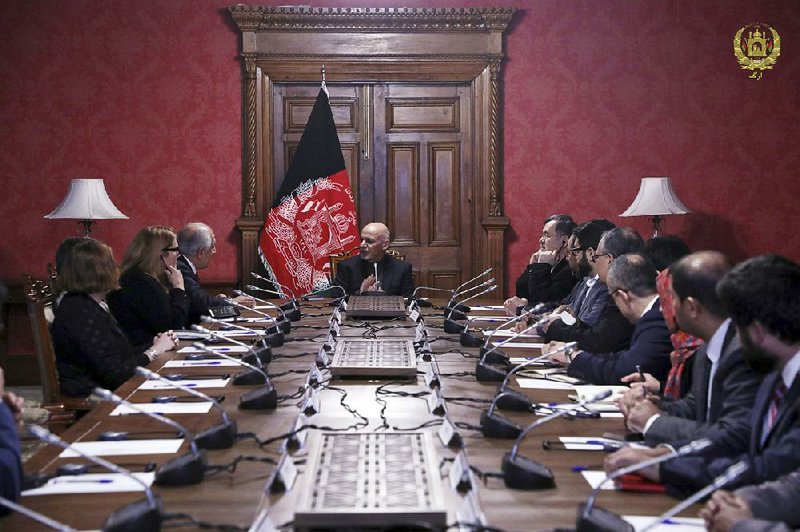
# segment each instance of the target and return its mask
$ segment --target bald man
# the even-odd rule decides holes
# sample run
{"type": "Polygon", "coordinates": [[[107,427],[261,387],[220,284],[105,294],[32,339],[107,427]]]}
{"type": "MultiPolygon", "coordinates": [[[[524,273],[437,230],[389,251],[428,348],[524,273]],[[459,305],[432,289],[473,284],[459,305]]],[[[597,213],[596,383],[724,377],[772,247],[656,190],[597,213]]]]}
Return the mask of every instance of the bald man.
{"type": "Polygon", "coordinates": [[[339,263],[334,284],[342,287],[348,295],[369,292],[382,292],[388,295],[401,295],[405,297],[410,297],[414,290],[411,265],[386,254],[388,248],[390,244],[390,232],[384,224],[374,222],[368,224],[361,230],[360,254],[339,263]]]}

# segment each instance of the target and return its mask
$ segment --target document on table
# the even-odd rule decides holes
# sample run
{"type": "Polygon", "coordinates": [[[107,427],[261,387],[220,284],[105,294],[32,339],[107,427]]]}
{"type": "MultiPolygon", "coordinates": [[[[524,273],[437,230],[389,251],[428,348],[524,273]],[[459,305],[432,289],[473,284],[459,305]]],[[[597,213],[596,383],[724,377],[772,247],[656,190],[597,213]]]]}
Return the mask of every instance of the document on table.
{"type": "MultiPolygon", "coordinates": [[[[226,387],[231,378],[219,379],[190,379],[175,381],[177,383],[183,386],[194,388],[221,388],[226,387]]],[[[175,387],[160,381],[146,381],[141,385],[139,386],[138,390],[154,390],[175,389],[175,387]]]]}
{"type": "Polygon", "coordinates": [[[167,368],[190,367],[239,367],[240,365],[233,361],[222,359],[204,359],[200,360],[172,360],[167,362],[163,367],[167,368]]]}
{"type": "Polygon", "coordinates": [[[546,389],[569,390],[574,390],[573,386],[567,383],[560,382],[549,380],[542,378],[517,378],[517,382],[520,387],[524,389],[546,389]]]}
{"type": "Polygon", "coordinates": [[[606,446],[619,446],[624,444],[619,441],[601,437],[575,437],[563,436],[558,439],[564,444],[564,448],[568,450],[577,450],[604,451],[606,446]]]}
{"type": "MultiPolygon", "coordinates": [[[[122,492],[141,492],[145,491],[144,485],[125,475],[116,473],[106,473],[104,474],[91,474],[60,476],[50,479],[42,486],[22,492],[22,496],[56,495],[61,494],[113,493],[122,492]]],[[[130,474],[148,486],[152,486],[155,476],[155,472],[138,472],[130,474]]]]}
{"type": "Polygon", "coordinates": [[[473,310],[483,311],[504,310],[505,307],[502,305],[475,305],[471,306],[472,311],[473,310]]]}
{"type": "Polygon", "coordinates": [[[551,314],[552,317],[558,318],[566,325],[570,326],[576,323],[576,318],[566,311],[562,311],[562,312],[557,314],[555,313],[551,314]]]}
{"type": "MultiPolygon", "coordinates": [[[[541,342],[508,342],[502,345],[503,348],[516,348],[537,349],[541,349],[545,344],[541,342]]],[[[503,342],[499,341],[494,341],[491,343],[495,346],[498,346],[503,342]]]]}
{"type": "MultiPolygon", "coordinates": [[[[201,414],[208,413],[212,407],[213,403],[209,401],[197,401],[195,402],[148,403],[137,403],[136,406],[147,412],[161,414],[201,414]]],[[[131,415],[141,414],[140,412],[126,405],[119,405],[111,412],[110,416],[131,415]]]]}
{"type": "MultiPolygon", "coordinates": [[[[167,439],[130,440],[116,441],[99,441],[75,442],[71,446],[91,456],[111,456],[134,455],[167,454],[173,454],[177,452],[184,440],[183,438],[167,439]]],[[[61,458],[70,458],[79,457],[80,455],[71,449],[66,449],[58,456],[61,458]]]]}
{"type": "MultiPolygon", "coordinates": [[[[705,530],[705,525],[703,519],[694,517],[674,517],[649,529],[654,532],[678,532],[692,530],[705,530]]],[[[633,526],[634,530],[638,532],[645,529],[657,519],[657,516],[637,516],[623,515],[622,518],[633,526]]]]}
{"type": "Polygon", "coordinates": [[[266,318],[262,316],[256,317],[243,317],[239,316],[237,317],[225,318],[217,321],[220,321],[230,323],[239,323],[260,324],[271,325],[275,319],[266,318]]]}
{"type": "MultiPolygon", "coordinates": [[[[580,472],[592,489],[596,489],[606,478],[607,474],[603,471],[584,470],[580,472]]],[[[608,482],[600,489],[605,490],[616,490],[617,488],[614,482],[608,482]]]]}
{"type": "MultiPolygon", "coordinates": [[[[508,329],[496,330],[489,329],[487,330],[482,330],[483,336],[492,336],[492,338],[507,338],[518,334],[512,330],[508,329]]],[[[541,337],[534,333],[528,333],[517,336],[517,338],[523,339],[528,338],[534,338],[541,339],[541,337]]]]}
{"type": "Polygon", "coordinates": [[[468,321],[485,322],[507,322],[510,318],[506,315],[487,315],[483,316],[467,316],[468,321]]]}
{"type": "Polygon", "coordinates": [[[578,385],[574,387],[580,400],[592,398],[609,389],[612,393],[608,398],[596,404],[613,403],[627,391],[630,388],[626,386],[614,385],[578,385]]]}
{"type": "MultiPolygon", "coordinates": [[[[608,404],[598,403],[587,405],[585,408],[593,412],[598,412],[602,418],[620,418],[624,417],[615,404],[608,404]]],[[[576,405],[573,403],[565,403],[563,404],[559,404],[549,405],[556,409],[574,409],[576,405]]]]}
{"type": "Polygon", "coordinates": [[[216,331],[215,330],[215,334],[219,336],[224,338],[247,337],[255,337],[260,335],[260,333],[254,330],[250,330],[234,329],[236,330],[216,331]]]}
{"type": "Polygon", "coordinates": [[[185,346],[176,352],[180,354],[199,353],[207,352],[208,351],[221,352],[225,354],[242,353],[246,353],[250,350],[246,347],[236,345],[232,346],[206,346],[206,350],[197,348],[193,346],[185,346]]]}

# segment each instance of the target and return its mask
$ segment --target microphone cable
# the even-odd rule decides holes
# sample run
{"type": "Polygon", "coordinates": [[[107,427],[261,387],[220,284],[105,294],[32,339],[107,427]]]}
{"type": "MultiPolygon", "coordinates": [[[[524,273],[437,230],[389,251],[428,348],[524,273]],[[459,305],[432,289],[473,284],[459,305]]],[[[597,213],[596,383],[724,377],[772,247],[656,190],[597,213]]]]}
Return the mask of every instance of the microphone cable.
{"type": "Polygon", "coordinates": [[[275,465],[278,461],[269,457],[259,457],[255,456],[239,455],[234,460],[227,464],[210,464],[206,466],[206,478],[224,471],[231,473],[235,472],[239,463],[244,462],[255,462],[266,463],[275,465]]]}

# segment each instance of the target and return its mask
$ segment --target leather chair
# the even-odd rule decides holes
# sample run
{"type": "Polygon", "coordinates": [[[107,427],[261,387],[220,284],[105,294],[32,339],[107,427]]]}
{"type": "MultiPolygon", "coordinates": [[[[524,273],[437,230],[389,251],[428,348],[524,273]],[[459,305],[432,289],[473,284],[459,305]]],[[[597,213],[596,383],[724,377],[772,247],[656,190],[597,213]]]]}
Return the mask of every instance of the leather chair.
{"type": "MultiPolygon", "coordinates": [[[[330,262],[330,278],[332,282],[336,277],[337,269],[340,262],[354,256],[355,252],[360,248],[355,248],[355,249],[335,255],[331,255],[329,258],[330,262]]],[[[389,255],[398,260],[405,261],[407,256],[392,249],[387,249],[385,254],[389,255]]]]}
{"type": "Polygon", "coordinates": [[[91,409],[91,405],[85,399],[63,396],[61,395],[55,354],[49,328],[53,318],[53,305],[55,297],[51,290],[50,282],[34,279],[26,274],[24,287],[28,313],[32,328],[36,350],[43,395],[43,407],[51,414],[48,423],[51,431],[58,432],[62,431],[72,424],[79,415],[91,409]]]}

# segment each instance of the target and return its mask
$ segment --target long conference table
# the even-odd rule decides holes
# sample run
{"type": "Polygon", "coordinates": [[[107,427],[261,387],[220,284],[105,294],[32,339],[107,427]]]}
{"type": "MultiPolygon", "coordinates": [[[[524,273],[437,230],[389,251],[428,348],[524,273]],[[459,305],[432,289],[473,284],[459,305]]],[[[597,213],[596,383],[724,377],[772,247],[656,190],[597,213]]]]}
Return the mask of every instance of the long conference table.
{"type": "MultiPolygon", "coordinates": [[[[164,512],[171,517],[164,524],[183,522],[188,529],[200,529],[191,520],[247,530],[294,529],[295,510],[309,497],[308,463],[318,436],[324,430],[371,433],[390,433],[414,430],[427,433],[439,474],[435,480],[446,503],[448,528],[520,530],[574,528],[579,507],[592,492],[581,471],[601,470],[605,453],[600,450],[567,450],[557,442],[561,436],[599,437],[607,433],[624,434],[622,419],[616,417],[557,419],[533,429],[519,446],[519,454],[550,467],[555,479],[555,488],[536,490],[507,489],[500,473],[503,456],[511,450],[514,439],[485,438],[477,428],[497,390],[498,382],[477,382],[475,375],[478,348],[465,348],[459,344],[459,335],[444,333],[442,310],[436,305],[419,309],[428,337],[430,353],[419,354],[417,379],[367,378],[332,378],[328,368],[311,371],[320,361],[320,349],[328,341],[332,308],[327,299],[300,303],[303,318],[293,323],[284,345],[273,349],[268,371],[280,399],[275,410],[239,410],[239,397],[258,386],[227,386],[199,390],[221,400],[226,413],[238,423],[238,433],[253,433],[228,449],[205,451],[209,465],[227,466],[239,458],[237,465],[208,472],[202,482],[188,486],[151,488],[162,499],[164,512]],[[285,437],[301,425],[313,425],[302,437],[285,437]]],[[[110,513],[143,497],[143,492],[101,493],[22,496],[21,504],[79,530],[100,529],[110,513]]],[[[92,442],[106,432],[127,432],[130,440],[176,437],[171,428],[141,414],[110,416],[117,404],[101,403],[60,436],[67,442],[92,442]]],[[[596,504],[619,514],[657,517],[677,502],[663,494],[602,490],[596,504]]],[[[337,337],[415,338],[417,323],[410,320],[348,320],[344,312],[337,337]]],[[[148,368],[163,375],[181,373],[188,378],[238,374],[243,367],[164,367],[169,360],[184,360],[186,355],[173,350],[152,362],[148,368]]],[[[84,458],[61,458],[62,449],[48,444],[25,463],[26,474],[52,475],[64,463],[88,463],[84,458]]],[[[176,453],[112,456],[107,459],[135,473],[160,465],[190,450],[185,439],[176,453]]],[[[149,403],[158,395],[192,396],[177,390],[139,390],[145,379],[137,375],[115,391],[121,397],[134,403],[149,403]]],[[[203,414],[175,414],[169,416],[194,434],[220,422],[220,413],[214,408],[203,414]]],[[[574,391],[562,389],[521,389],[513,378],[510,387],[526,394],[536,403],[568,403],[574,391]]],[[[472,308],[469,324],[472,331],[497,327],[502,310],[496,308],[472,308]]],[[[0,519],[0,530],[44,530],[48,529],[17,513],[0,519]]],[[[533,412],[496,411],[523,427],[540,418],[533,412]]],[[[510,356],[535,357],[537,349],[503,348],[510,356]]],[[[354,523],[333,519],[319,528],[345,527],[354,523]]],[[[83,486],[81,477],[57,477],[79,489],[83,486]]],[[[692,506],[679,515],[697,516],[698,506],[692,506]]],[[[91,467],[91,473],[104,473],[103,468],[91,467]]],[[[274,308],[261,311],[276,315],[274,308]]]]}

